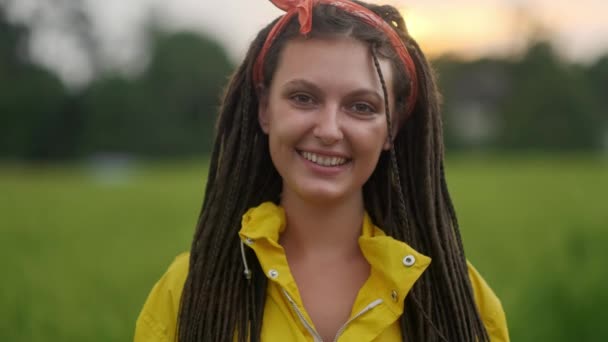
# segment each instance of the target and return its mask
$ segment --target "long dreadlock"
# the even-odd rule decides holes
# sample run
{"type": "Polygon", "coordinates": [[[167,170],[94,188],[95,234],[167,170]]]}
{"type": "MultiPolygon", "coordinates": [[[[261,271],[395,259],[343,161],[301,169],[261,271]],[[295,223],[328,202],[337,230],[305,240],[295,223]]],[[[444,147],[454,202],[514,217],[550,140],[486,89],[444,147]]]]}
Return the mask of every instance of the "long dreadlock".
{"type": "MultiPolygon", "coordinates": [[[[378,56],[391,60],[395,76],[394,88],[396,108],[403,108],[409,85],[408,77],[381,34],[332,6],[319,5],[314,8],[314,22],[312,35],[341,34],[354,37],[370,44],[372,55],[384,95],[389,138],[393,143],[392,148],[382,154],[375,170],[363,188],[365,206],[374,222],[395,238],[406,242],[419,251],[432,257],[433,262],[406,298],[400,322],[403,341],[487,341],[488,337],[475,305],[456,215],[447,187],[443,161],[443,143],[440,110],[440,98],[436,88],[433,72],[416,42],[408,35],[403,18],[394,7],[370,5],[356,1],[372,10],[394,27],[404,42],[416,66],[419,88],[419,98],[411,116],[405,124],[391,118],[387,86],[378,63],[378,56]],[[397,135],[393,136],[394,125],[400,126],[397,135]]],[[[281,189],[281,179],[270,158],[267,137],[257,124],[258,97],[251,78],[254,60],[275,21],[260,32],[252,43],[244,61],[232,77],[225,92],[216,129],[217,135],[212,153],[206,191],[191,249],[189,271],[182,295],[176,336],[182,342],[205,341],[232,341],[236,334],[240,342],[260,340],[267,280],[254,253],[248,249],[245,254],[253,276],[248,282],[243,276],[238,234],[241,217],[248,209],[264,201],[278,202],[281,189]]],[[[268,88],[280,57],[280,51],[287,41],[298,34],[297,22],[292,21],[271,48],[264,64],[264,87],[268,88]]]]}

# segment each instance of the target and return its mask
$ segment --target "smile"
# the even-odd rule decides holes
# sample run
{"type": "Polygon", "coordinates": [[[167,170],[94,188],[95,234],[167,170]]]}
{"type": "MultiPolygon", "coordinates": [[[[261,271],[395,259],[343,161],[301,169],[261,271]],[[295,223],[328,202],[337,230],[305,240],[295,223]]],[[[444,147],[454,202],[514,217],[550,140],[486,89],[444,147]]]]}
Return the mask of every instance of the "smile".
{"type": "Polygon", "coordinates": [[[325,156],[310,152],[302,151],[298,151],[301,156],[307,160],[312,162],[318,165],[327,167],[340,166],[346,164],[348,160],[345,158],[339,157],[325,156]]]}

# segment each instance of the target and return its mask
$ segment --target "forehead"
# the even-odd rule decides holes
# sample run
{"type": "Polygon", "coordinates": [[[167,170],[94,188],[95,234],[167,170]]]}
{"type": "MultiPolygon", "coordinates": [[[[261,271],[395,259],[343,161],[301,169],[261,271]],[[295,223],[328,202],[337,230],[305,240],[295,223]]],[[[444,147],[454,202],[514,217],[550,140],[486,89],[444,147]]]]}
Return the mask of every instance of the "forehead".
{"type": "MultiPolygon", "coordinates": [[[[360,88],[367,88],[381,91],[381,85],[373,61],[369,45],[356,39],[348,37],[326,37],[322,38],[297,38],[287,42],[281,53],[271,86],[271,88],[280,87],[294,79],[303,79],[309,81],[329,90],[344,90],[360,88]]],[[[383,75],[389,87],[392,82],[392,73],[389,60],[380,58],[380,63],[383,75]]]]}

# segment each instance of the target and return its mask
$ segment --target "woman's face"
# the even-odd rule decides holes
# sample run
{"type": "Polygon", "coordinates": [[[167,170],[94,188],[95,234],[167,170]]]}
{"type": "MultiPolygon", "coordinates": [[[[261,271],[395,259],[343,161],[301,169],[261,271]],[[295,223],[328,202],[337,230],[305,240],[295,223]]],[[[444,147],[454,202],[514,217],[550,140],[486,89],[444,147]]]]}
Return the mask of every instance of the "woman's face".
{"type": "MultiPolygon", "coordinates": [[[[259,112],[259,122],[264,132],[268,134],[271,159],[283,180],[283,196],[296,196],[302,200],[323,203],[344,200],[352,196],[361,196],[363,186],[375,168],[382,150],[391,147],[388,139],[383,94],[380,81],[374,66],[369,45],[352,38],[331,38],[293,39],[284,46],[270,87],[261,98],[259,112]]],[[[379,60],[389,93],[389,99],[393,99],[392,88],[392,72],[388,60],[379,60]]]]}

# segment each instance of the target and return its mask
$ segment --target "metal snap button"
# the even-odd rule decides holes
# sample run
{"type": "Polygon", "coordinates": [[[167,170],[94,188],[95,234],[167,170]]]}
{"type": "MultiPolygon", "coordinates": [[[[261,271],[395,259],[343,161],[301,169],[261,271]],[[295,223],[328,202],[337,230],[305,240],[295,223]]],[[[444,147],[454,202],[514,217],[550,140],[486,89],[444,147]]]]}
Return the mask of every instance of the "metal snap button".
{"type": "Polygon", "coordinates": [[[412,255],[408,255],[404,257],[402,261],[405,266],[410,267],[415,264],[415,257],[412,255]]]}
{"type": "Polygon", "coordinates": [[[398,295],[396,290],[392,290],[391,293],[391,297],[394,302],[397,302],[398,298],[398,295]]]}
{"type": "Polygon", "coordinates": [[[269,277],[273,279],[275,279],[279,276],[279,272],[278,271],[274,269],[270,269],[268,273],[269,277]]]}

